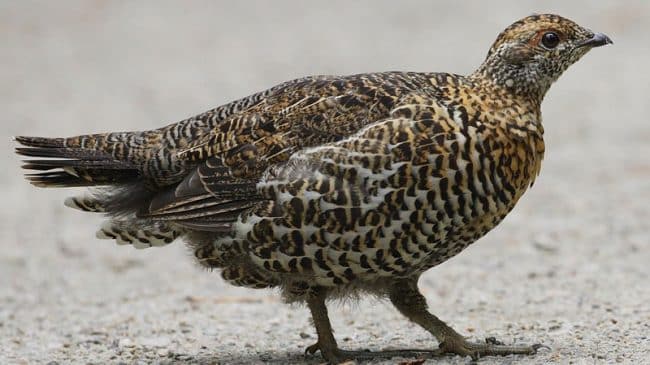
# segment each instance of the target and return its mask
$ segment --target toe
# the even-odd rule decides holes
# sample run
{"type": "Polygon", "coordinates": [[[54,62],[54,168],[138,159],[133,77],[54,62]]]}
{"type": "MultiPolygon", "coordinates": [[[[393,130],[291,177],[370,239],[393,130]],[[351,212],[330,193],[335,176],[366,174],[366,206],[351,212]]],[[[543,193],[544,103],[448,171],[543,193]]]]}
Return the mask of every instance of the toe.
{"type": "Polygon", "coordinates": [[[319,344],[318,342],[314,344],[309,346],[305,349],[305,355],[309,355],[308,354],[312,355],[316,353],[316,352],[320,350],[319,344]]]}
{"type": "Polygon", "coordinates": [[[494,337],[488,337],[484,339],[487,344],[496,345],[505,345],[504,343],[498,340],[494,337]]]}
{"type": "Polygon", "coordinates": [[[551,350],[552,349],[548,346],[543,344],[533,344],[531,347],[533,351],[533,353],[537,353],[538,350],[543,348],[549,350],[551,350]]]}

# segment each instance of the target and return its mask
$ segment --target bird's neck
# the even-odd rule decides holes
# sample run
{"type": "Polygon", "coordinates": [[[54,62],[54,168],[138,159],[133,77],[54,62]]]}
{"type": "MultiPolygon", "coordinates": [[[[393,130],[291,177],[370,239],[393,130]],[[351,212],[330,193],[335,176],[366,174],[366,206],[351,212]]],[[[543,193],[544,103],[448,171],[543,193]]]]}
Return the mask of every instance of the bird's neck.
{"type": "Polygon", "coordinates": [[[484,68],[480,68],[477,72],[469,76],[475,95],[482,95],[480,104],[484,111],[485,116],[480,122],[490,126],[495,133],[490,138],[497,141],[502,146],[509,146],[517,151],[514,157],[499,167],[511,176],[513,184],[517,187],[518,193],[511,206],[534,181],[540,171],[545,148],[543,139],[544,129],[542,124],[541,101],[548,87],[544,88],[530,86],[526,88],[522,85],[511,85],[484,68]]]}
{"type": "Polygon", "coordinates": [[[508,63],[499,58],[489,57],[483,63],[477,70],[467,77],[475,82],[482,85],[486,88],[491,88],[501,90],[515,98],[530,104],[538,109],[546,93],[550,87],[553,81],[539,74],[530,68],[525,66],[508,63]]]}

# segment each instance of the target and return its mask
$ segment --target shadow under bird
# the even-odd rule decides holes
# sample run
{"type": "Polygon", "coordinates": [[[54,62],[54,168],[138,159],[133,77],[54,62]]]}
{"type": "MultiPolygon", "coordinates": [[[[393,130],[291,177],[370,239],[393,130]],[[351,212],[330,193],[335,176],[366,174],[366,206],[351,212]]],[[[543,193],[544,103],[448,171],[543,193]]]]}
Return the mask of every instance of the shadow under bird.
{"type": "Polygon", "coordinates": [[[38,187],[96,187],[87,194],[66,199],[66,206],[109,216],[96,236],[141,248],[167,245],[180,238],[190,247],[201,266],[218,269],[229,284],[253,288],[279,288],[286,301],[307,303],[319,340],[305,351],[312,353],[319,351],[328,362],[379,357],[456,354],[475,358],[488,355],[534,354],[542,345],[506,345],[494,339],[473,344],[430,312],[416,284],[421,274],[462,251],[501,222],[538,175],[544,152],[540,105],[549,87],[566,69],[593,48],[612,43],[605,34],[592,32],[559,15],[531,15],[508,26],[496,39],[479,69],[466,76],[446,73],[388,72],[340,76],[312,76],[290,81],[156,130],[85,135],[67,138],[16,137],[18,154],[29,157],[23,167],[33,171],[26,178],[38,187]],[[333,335],[326,306],[326,300],[367,293],[388,298],[403,315],[432,334],[440,344],[436,349],[373,352],[341,350],[333,335]]]}

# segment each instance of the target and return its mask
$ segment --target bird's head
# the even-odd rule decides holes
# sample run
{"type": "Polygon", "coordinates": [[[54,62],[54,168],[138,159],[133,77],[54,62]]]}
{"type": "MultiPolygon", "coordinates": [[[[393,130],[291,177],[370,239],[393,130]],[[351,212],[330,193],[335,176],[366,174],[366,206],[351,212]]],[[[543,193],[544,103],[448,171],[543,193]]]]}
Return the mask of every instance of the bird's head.
{"type": "Polygon", "coordinates": [[[515,93],[534,98],[540,102],[549,87],[569,66],[577,61],[591,49],[597,47],[612,43],[611,39],[604,34],[591,31],[582,27],[570,20],[557,15],[549,14],[528,16],[514,23],[508,27],[499,35],[489,51],[485,61],[475,73],[488,80],[515,93]]]}

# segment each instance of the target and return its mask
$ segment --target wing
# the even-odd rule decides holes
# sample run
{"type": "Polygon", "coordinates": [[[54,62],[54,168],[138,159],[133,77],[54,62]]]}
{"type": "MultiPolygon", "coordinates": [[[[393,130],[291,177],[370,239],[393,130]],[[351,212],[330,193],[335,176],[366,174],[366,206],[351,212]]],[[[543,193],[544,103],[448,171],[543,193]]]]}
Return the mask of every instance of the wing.
{"type": "Polygon", "coordinates": [[[167,221],[193,230],[219,232],[225,233],[230,231],[231,224],[243,212],[253,207],[261,199],[256,189],[256,182],[249,179],[238,178],[232,175],[231,170],[222,164],[222,160],[213,157],[200,164],[179,184],[173,188],[155,195],[146,210],[140,212],[138,216],[158,221],[167,221]]]}
{"type": "Polygon", "coordinates": [[[334,76],[322,76],[304,79],[300,82],[290,84],[268,95],[259,102],[243,111],[230,116],[206,133],[193,140],[178,152],[177,156],[182,160],[193,161],[202,161],[213,156],[225,158],[225,164],[236,168],[242,156],[235,151],[249,145],[255,148],[246,147],[244,161],[251,159],[253,150],[259,167],[255,172],[258,177],[265,168],[275,163],[287,160],[292,153],[302,148],[314,146],[339,140],[352,135],[365,126],[387,117],[390,111],[399,103],[403,96],[416,90],[432,86],[428,74],[391,72],[386,73],[362,74],[342,77],[334,76]]]}
{"type": "Polygon", "coordinates": [[[387,117],[392,109],[414,88],[421,88],[431,83],[425,74],[403,73],[358,74],[346,77],[314,77],[287,84],[267,94],[253,105],[228,115],[208,132],[197,136],[178,151],[174,157],[193,167],[178,185],[163,192],[154,197],[147,211],[140,212],[140,216],[161,220],[174,221],[193,229],[210,230],[227,230],[240,214],[255,207],[256,203],[264,200],[257,192],[255,186],[267,169],[287,161],[292,154],[304,148],[337,141],[352,135],[365,126],[387,117]]]}
{"type": "MultiPolygon", "coordinates": [[[[284,165],[270,170],[258,186],[261,195],[275,206],[259,212],[250,212],[237,227],[240,238],[247,241],[253,261],[268,270],[308,275],[323,285],[341,284],[367,274],[378,275],[409,276],[441,242],[440,229],[456,218],[447,215],[444,197],[453,195],[450,182],[460,168],[455,162],[459,140],[458,127],[443,108],[428,100],[428,105],[405,105],[395,110],[395,115],[365,128],[350,138],[297,153],[284,165]]],[[[413,96],[413,102],[424,98],[413,96]]]]}

